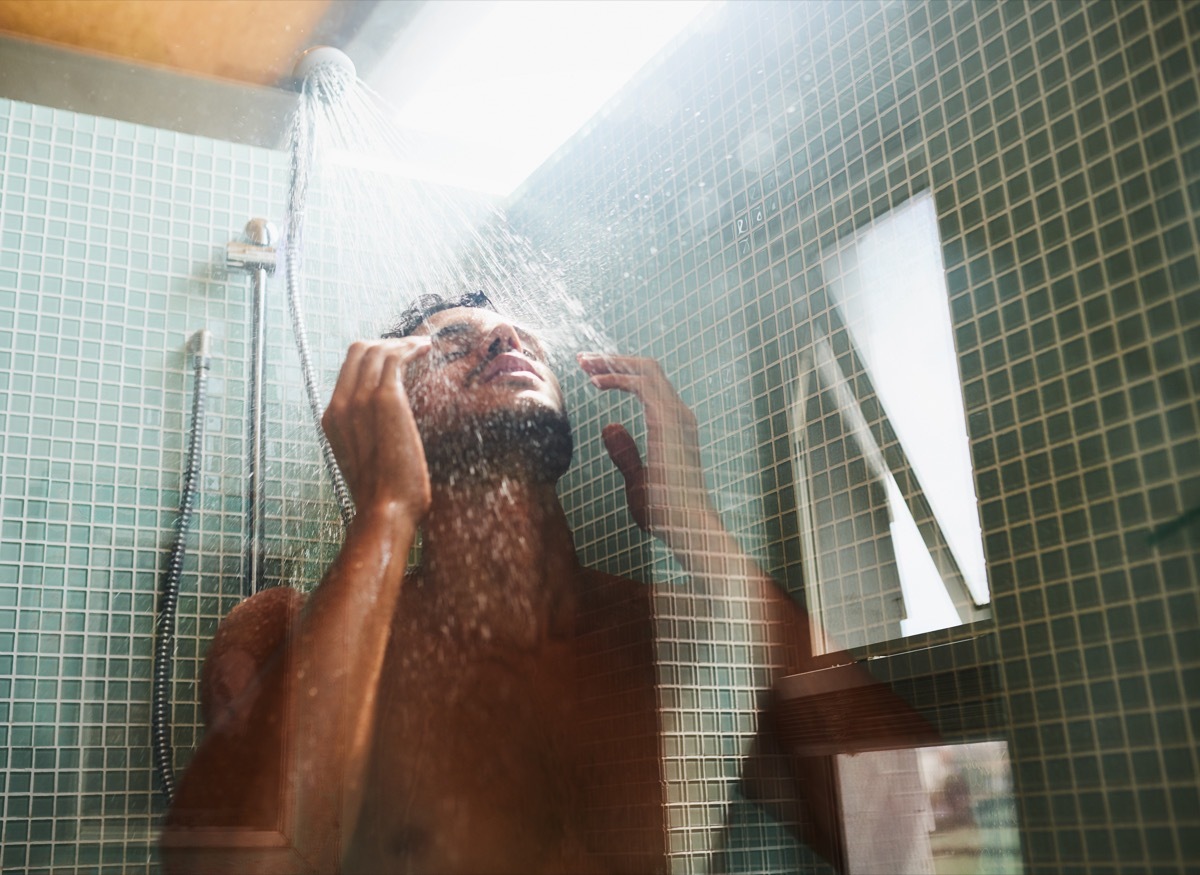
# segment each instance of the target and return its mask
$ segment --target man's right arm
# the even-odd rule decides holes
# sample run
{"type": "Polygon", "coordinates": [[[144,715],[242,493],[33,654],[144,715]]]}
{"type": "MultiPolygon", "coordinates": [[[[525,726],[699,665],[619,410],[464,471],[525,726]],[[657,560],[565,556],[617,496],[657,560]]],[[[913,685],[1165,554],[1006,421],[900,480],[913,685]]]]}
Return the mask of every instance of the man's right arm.
{"type": "MultiPolygon", "coordinates": [[[[401,382],[402,367],[428,349],[428,342],[407,339],[352,346],[323,422],[359,511],[339,554],[302,609],[289,611],[279,646],[270,658],[254,666],[255,679],[216,711],[168,815],[162,846],[167,872],[336,872],[356,824],[369,752],[379,677],[410,547],[431,498],[423,451],[401,382]]],[[[255,634],[254,611],[242,611],[238,635],[255,634]]],[[[256,623],[265,631],[278,617],[256,623]]],[[[213,655],[229,661],[228,651],[213,655]]]]}

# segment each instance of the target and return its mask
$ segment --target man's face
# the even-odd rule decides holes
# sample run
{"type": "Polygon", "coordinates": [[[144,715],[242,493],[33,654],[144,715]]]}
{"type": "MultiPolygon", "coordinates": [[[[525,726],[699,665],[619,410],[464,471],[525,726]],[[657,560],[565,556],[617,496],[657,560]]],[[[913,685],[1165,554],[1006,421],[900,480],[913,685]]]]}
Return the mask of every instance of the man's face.
{"type": "Polygon", "coordinates": [[[555,445],[561,447],[564,431],[567,459],[538,459],[538,464],[555,468],[570,463],[570,428],[566,418],[563,394],[539,339],[531,331],[492,311],[478,308],[454,308],[433,314],[416,333],[432,337],[432,351],[409,366],[405,376],[406,390],[431,463],[441,450],[460,455],[448,461],[464,463],[475,459],[476,451],[507,450],[513,444],[544,452],[549,434],[555,435],[555,445]]]}

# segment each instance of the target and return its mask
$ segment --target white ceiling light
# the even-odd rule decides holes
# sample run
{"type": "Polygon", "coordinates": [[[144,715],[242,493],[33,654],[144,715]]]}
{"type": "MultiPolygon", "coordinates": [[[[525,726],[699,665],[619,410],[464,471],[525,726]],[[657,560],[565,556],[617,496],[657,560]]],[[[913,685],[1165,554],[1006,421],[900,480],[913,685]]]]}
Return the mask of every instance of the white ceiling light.
{"type": "Polygon", "coordinates": [[[720,3],[713,0],[434,0],[425,5],[384,57],[368,82],[399,110],[395,122],[410,136],[413,154],[401,156],[408,172],[423,178],[496,195],[508,195],[607,102],[640,69],[691,22],[720,3]]]}

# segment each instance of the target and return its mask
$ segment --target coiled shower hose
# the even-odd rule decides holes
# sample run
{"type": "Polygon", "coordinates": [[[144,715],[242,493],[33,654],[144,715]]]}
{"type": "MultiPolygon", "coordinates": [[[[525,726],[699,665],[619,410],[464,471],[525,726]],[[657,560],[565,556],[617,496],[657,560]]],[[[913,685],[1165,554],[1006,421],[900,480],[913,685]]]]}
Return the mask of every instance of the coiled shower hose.
{"type": "Polygon", "coordinates": [[[192,414],[182,495],[176,525],[175,538],[168,563],[161,580],[157,620],[157,633],[153,668],[151,730],[154,765],[160,779],[160,787],[168,805],[172,802],[176,788],[173,764],[173,749],[171,739],[171,694],[175,627],[181,574],[186,553],[186,544],[202,463],[204,412],[208,375],[211,363],[209,331],[203,330],[193,336],[189,346],[192,350],[194,374],[192,414]]]}

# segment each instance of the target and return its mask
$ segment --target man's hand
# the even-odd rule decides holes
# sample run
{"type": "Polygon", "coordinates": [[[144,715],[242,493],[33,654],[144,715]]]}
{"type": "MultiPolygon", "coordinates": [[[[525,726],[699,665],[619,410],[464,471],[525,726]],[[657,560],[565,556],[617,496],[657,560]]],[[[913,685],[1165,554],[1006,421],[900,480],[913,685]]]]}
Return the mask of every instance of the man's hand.
{"type": "Polygon", "coordinates": [[[322,423],[360,515],[390,507],[397,508],[417,524],[429,509],[431,488],[423,447],[403,384],[404,371],[410,363],[427,354],[431,347],[428,337],[410,337],[380,341],[354,343],[350,348],[322,423]]]}
{"type": "Polygon", "coordinates": [[[687,549],[696,545],[699,535],[724,531],[705,484],[700,458],[697,421],[693,413],[683,402],[655,361],[647,358],[582,353],[578,355],[579,364],[595,387],[604,390],[614,389],[635,394],[643,403],[648,433],[645,465],[634,441],[624,426],[614,423],[605,427],[602,434],[607,451],[624,477],[627,499],[631,513],[641,528],[653,534],[674,550],[687,549]]]}

